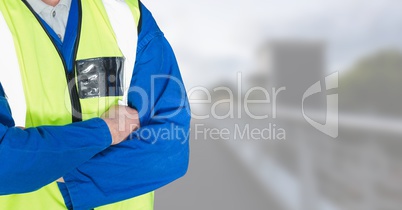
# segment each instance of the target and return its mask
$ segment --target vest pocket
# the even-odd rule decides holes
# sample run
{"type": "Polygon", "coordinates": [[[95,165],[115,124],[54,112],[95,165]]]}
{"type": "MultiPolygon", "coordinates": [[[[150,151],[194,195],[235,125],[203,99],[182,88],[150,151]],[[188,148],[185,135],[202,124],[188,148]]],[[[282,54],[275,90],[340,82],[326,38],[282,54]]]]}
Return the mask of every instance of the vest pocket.
{"type": "Polygon", "coordinates": [[[76,69],[77,75],[78,91],[80,99],[92,98],[96,97],[119,96],[123,96],[123,83],[124,57],[102,57],[100,58],[93,58],[82,60],[76,61],[76,69]]]}

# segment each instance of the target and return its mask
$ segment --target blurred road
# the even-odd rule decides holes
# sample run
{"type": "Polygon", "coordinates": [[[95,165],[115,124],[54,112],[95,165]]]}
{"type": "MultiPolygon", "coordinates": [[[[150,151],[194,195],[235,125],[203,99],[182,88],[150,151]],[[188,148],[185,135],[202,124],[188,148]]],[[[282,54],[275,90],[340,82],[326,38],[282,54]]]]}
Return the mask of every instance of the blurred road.
{"type": "Polygon", "coordinates": [[[242,166],[239,160],[225,144],[223,140],[201,139],[195,140],[192,137],[191,148],[191,160],[189,170],[185,177],[163,188],[156,191],[155,210],[213,210],[217,209],[224,210],[278,210],[283,209],[269,196],[252,176],[248,170],[242,166]]]}

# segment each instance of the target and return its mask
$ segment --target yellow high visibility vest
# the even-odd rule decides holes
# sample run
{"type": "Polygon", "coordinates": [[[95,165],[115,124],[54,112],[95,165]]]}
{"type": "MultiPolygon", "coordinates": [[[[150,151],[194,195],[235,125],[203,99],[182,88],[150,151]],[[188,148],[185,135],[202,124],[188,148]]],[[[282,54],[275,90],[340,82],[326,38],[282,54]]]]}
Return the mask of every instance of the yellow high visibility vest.
{"type": "MultiPolygon", "coordinates": [[[[9,102],[17,125],[28,127],[47,125],[64,125],[80,119],[84,120],[100,116],[111,106],[120,102],[125,102],[126,93],[132,74],[135,58],[137,31],[126,31],[137,27],[140,16],[138,0],[84,0],[79,2],[81,13],[77,44],[75,52],[75,70],[69,73],[64,60],[38,19],[24,1],[18,0],[0,0],[0,49],[0,56],[8,58],[6,66],[11,67],[0,70],[0,80],[6,92],[11,88],[16,91],[21,90],[21,94],[9,95],[9,102]],[[128,40],[127,36],[134,33],[133,40],[128,40]],[[128,25],[118,25],[117,22],[124,23],[131,23],[128,25]],[[11,39],[11,47],[4,46],[8,45],[11,39]]],[[[28,193],[0,196],[0,209],[11,210],[66,210],[64,202],[56,181],[36,191],[28,193]]],[[[151,192],[134,198],[96,208],[100,210],[149,210],[153,209],[154,194],[151,192]]]]}

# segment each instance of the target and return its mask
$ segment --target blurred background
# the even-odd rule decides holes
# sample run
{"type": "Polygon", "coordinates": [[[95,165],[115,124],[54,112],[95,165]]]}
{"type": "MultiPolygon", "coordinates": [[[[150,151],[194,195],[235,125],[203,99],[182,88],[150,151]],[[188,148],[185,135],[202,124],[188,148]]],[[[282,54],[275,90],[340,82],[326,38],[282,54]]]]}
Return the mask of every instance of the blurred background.
{"type": "Polygon", "coordinates": [[[393,210],[402,209],[402,1],[398,0],[255,0],[243,1],[235,0],[171,1],[143,0],[144,4],[150,9],[175,51],[192,107],[191,158],[189,170],[185,177],[157,191],[155,209],[178,210],[203,210],[207,209],[256,210],[393,210]]]}

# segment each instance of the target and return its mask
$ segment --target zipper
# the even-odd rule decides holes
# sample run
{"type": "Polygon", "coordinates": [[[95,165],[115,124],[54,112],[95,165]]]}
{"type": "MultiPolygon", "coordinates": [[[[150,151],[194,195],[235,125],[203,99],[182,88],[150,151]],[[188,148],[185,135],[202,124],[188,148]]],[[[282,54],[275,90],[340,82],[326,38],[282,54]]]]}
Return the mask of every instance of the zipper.
{"type": "Polygon", "coordinates": [[[69,87],[72,91],[70,94],[71,101],[73,109],[72,112],[73,112],[72,119],[73,122],[77,122],[82,121],[82,111],[76,82],[70,82],[71,80],[75,80],[75,68],[76,58],[78,53],[78,49],[80,40],[82,21],[82,7],[81,2],[82,1],[78,0],[78,19],[77,34],[75,42],[73,60],[74,64],[73,65],[73,69],[71,73],[71,78],[68,79],[69,84],[73,84],[73,87],[69,87]],[[74,115],[74,111],[76,112],[74,115]]]}
{"type": "MultiPolygon", "coordinates": [[[[62,61],[64,69],[69,90],[70,99],[72,110],[72,122],[77,122],[82,121],[82,111],[77,88],[77,85],[75,81],[75,63],[71,72],[69,72],[67,67],[66,62],[56,44],[46,29],[39,17],[36,13],[31,6],[26,0],[22,0],[22,1],[34,15],[37,20],[51,41],[57,51],[59,56],[62,61]]],[[[81,1],[78,1],[78,12],[79,16],[78,19],[78,23],[77,36],[75,42],[73,60],[74,64],[76,59],[80,37],[82,21],[82,8],[81,1]]]]}

